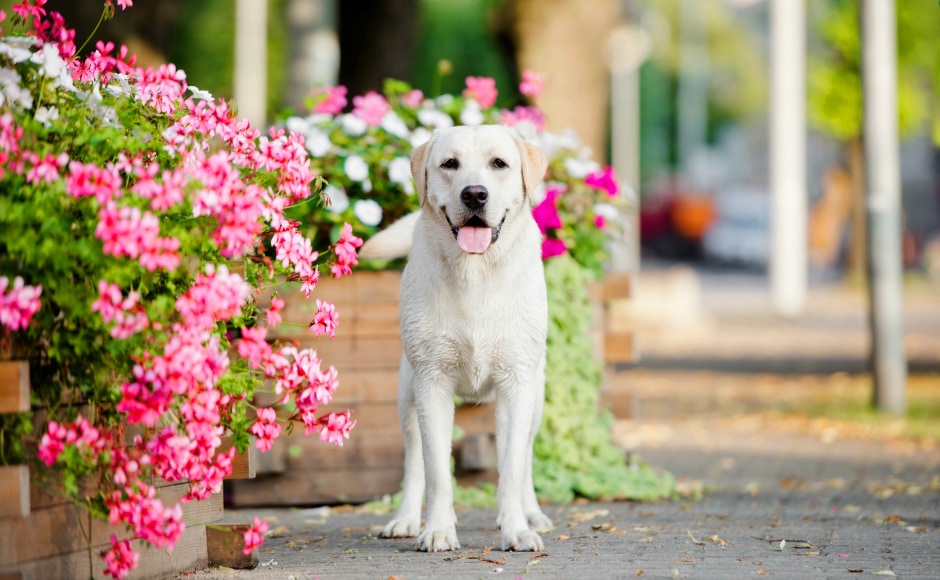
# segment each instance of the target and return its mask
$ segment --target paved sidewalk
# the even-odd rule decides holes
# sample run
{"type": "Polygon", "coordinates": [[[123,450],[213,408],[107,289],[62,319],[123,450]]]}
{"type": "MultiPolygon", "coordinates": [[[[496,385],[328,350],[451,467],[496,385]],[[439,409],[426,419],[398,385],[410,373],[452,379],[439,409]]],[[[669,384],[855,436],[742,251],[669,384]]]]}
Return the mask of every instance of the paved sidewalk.
{"type": "MultiPolygon", "coordinates": [[[[194,574],[198,579],[341,578],[751,578],[853,578],[875,576],[940,579],[940,442],[914,441],[887,436],[862,437],[832,429],[765,420],[759,411],[783,398],[804,396],[827,385],[823,377],[836,373],[858,373],[864,370],[864,301],[856,294],[826,287],[815,293],[807,317],[784,323],[768,315],[761,288],[746,280],[731,287],[717,278],[702,282],[702,319],[692,326],[672,329],[648,328],[644,363],[625,371],[636,392],[635,418],[617,423],[613,436],[626,448],[676,475],[685,488],[706,487],[705,497],[657,503],[589,503],[545,508],[556,527],[542,534],[546,549],[541,554],[499,552],[494,510],[458,512],[458,532],[463,548],[455,553],[420,553],[411,540],[384,540],[376,537],[389,516],[355,507],[226,511],[226,520],[244,522],[259,514],[268,518],[274,532],[259,553],[261,565],[253,571],[211,570],[194,574]],[[799,382],[805,374],[817,378],[799,382]]],[[[940,294],[928,292],[911,301],[908,347],[919,373],[940,378],[940,294]]]]}

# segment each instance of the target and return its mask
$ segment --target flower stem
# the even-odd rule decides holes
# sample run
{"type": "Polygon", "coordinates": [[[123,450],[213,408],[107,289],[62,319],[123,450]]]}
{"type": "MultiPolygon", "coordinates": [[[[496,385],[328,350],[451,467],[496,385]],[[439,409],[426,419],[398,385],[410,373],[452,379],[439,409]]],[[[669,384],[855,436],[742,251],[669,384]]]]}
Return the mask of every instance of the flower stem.
{"type": "Polygon", "coordinates": [[[81,46],[75,52],[72,58],[73,61],[88,44],[92,39],[100,26],[103,22],[107,13],[107,8],[104,8],[94,28],[85,40],[81,46]]]}

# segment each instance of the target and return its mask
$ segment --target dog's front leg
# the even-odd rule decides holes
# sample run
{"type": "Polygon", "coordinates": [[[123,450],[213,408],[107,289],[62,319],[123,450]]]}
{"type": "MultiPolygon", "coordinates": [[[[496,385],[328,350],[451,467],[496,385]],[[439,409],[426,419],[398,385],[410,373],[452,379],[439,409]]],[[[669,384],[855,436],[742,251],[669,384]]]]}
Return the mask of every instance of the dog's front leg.
{"type": "Polygon", "coordinates": [[[385,527],[381,533],[382,537],[389,538],[412,537],[417,536],[420,530],[421,511],[425,480],[421,440],[413,389],[414,373],[406,357],[402,355],[399,375],[398,410],[405,443],[405,458],[403,487],[401,503],[394,517],[385,527]]]}
{"type": "Polygon", "coordinates": [[[507,389],[506,396],[498,398],[496,406],[497,443],[499,478],[497,493],[499,514],[497,521],[500,527],[502,550],[534,551],[543,550],[543,544],[539,534],[530,529],[524,506],[527,493],[535,493],[525,489],[530,479],[526,472],[532,468],[525,463],[530,462],[529,442],[533,421],[533,414],[537,412],[533,390],[525,386],[507,389]]]}
{"type": "Polygon", "coordinates": [[[450,474],[451,445],[454,415],[453,391],[440,384],[429,384],[416,377],[415,390],[415,400],[422,442],[422,449],[425,469],[427,513],[424,531],[417,539],[419,550],[432,552],[455,550],[460,548],[456,533],[456,518],[453,506],[453,492],[450,474]]]}

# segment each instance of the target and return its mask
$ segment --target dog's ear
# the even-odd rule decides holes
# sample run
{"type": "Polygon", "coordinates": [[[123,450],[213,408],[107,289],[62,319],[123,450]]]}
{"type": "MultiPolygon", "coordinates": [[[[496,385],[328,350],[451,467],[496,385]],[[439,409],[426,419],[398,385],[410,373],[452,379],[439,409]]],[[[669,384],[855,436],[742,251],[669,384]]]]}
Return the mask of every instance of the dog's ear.
{"type": "Polygon", "coordinates": [[[516,133],[513,137],[519,149],[522,162],[522,171],[523,189],[527,196],[531,199],[531,194],[544,177],[548,166],[548,159],[544,152],[539,148],[523,139],[523,138],[516,133]]]}
{"type": "Polygon", "coordinates": [[[420,205],[424,206],[426,195],[427,167],[426,166],[427,159],[433,138],[413,150],[411,158],[411,169],[418,193],[420,205]]]}

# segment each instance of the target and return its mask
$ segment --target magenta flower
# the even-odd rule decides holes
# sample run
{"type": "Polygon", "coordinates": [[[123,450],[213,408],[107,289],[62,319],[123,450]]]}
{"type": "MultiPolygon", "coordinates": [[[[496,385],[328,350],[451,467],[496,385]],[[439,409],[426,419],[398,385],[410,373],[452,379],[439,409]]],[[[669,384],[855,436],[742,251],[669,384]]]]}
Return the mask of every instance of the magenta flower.
{"type": "Polygon", "coordinates": [[[594,220],[595,226],[599,229],[605,229],[607,224],[606,225],[606,220],[604,216],[600,215],[596,215],[594,220]]]}
{"type": "Polygon", "coordinates": [[[601,190],[606,191],[609,197],[615,197],[619,192],[619,186],[617,181],[617,177],[612,167],[608,166],[602,170],[591,173],[586,176],[584,181],[586,185],[601,190]]]}
{"type": "Polygon", "coordinates": [[[558,229],[562,227],[561,219],[556,205],[556,201],[562,191],[556,188],[551,188],[546,191],[546,196],[544,200],[533,208],[532,214],[542,234],[545,235],[549,229],[558,229]]]}
{"type": "Polygon", "coordinates": [[[545,238],[542,243],[542,258],[543,260],[548,258],[557,256],[565,253],[567,249],[563,241],[555,238],[545,238]]]}
{"type": "Polygon", "coordinates": [[[350,410],[339,413],[331,413],[326,417],[320,421],[321,432],[319,439],[342,447],[344,439],[348,439],[350,430],[356,425],[357,421],[350,419],[350,410]]]}
{"type": "Polygon", "coordinates": [[[522,74],[523,79],[519,86],[520,93],[533,98],[537,98],[541,93],[544,88],[545,80],[544,76],[529,70],[524,70],[522,74]]]}
{"type": "Polygon", "coordinates": [[[351,224],[345,223],[339,239],[333,246],[335,261],[331,267],[331,271],[336,278],[351,274],[351,267],[358,264],[358,258],[355,250],[362,245],[363,240],[353,235],[351,224]]]}
{"type": "Polygon", "coordinates": [[[495,104],[498,94],[495,84],[495,80],[490,77],[478,77],[468,76],[465,80],[467,88],[463,92],[464,98],[472,98],[476,100],[482,108],[487,108],[491,107],[495,104]]]}
{"type": "Polygon", "coordinates": [[[391,108],[384,96],[374,91],[371,91],[362,96],[357,96],[353,98],[354,107],[352,114],[361,119],[371,126],[380,126],[383,116],[392,109],[391,108]]]}
{"type": "Polygon", "coordinates": [[[116,579],[120,579],[126,577],[133,569],[137,567],[139,560],[139,554],[132,549],[130,540],[124,540],[118,541],[115,535],[111,533],[110,538],[112,546],[104,555],[104,559],[106,566],[104,573],[116,579]]]}

